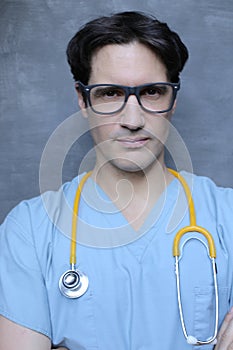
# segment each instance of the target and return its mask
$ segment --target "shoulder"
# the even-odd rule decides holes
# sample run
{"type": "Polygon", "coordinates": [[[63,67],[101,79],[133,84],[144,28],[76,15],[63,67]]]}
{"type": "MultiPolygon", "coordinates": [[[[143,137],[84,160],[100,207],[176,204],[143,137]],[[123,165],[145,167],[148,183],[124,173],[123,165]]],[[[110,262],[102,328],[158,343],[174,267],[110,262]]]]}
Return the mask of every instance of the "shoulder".
{"type": "Polygon", "coordinates": [[[226,224],[231,221],[233,213],[233,189],[216,185],[216,183],[207,177],[182,172],[181,174],[184,176],[188,183],[191,190],[192,194],[195,204],[196,210],[207,212],[212,215],[215,221],[223,223],[225,221],[226,224]]]}
{"type": "Polygon", "coordinates": [[[60,220],[62,212],[66,209],[66,212],[71,210],[78,183],[82,175],[78,176],[71,181],[64,184],[56,191],[48,191],[36,197],[26,200],[21,201],[18,205],[11,210],[0,227],[0,230],[5,232],[14,231],[21,232],[21,235],[27,236],[27,239],[32,240],[32,235],[40,229],[40,232],[44,232],[46,228],[54,226],[60,220]]]}
{"type": "Polygon", "coordinates": [[[232,188],[222,187],[217,185],[213,180],[208,177],[192,174],[185,172],[181,172],[181,176],[182,174],[190,185],[191,183],[191,190],[193,191],[193,195],[198,197],[198,196],[208,202],[213,202],[217,201],[220,205],[222,200],[225,202],[225,200],[232,202],[233,200],[233,190],[232,188]]]}

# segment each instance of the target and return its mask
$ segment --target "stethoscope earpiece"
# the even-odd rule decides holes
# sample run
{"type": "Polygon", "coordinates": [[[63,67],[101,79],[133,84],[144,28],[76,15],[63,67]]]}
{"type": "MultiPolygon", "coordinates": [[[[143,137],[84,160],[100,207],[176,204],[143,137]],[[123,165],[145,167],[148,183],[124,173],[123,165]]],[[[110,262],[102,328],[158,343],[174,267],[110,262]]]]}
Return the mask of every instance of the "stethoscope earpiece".
{"type": "Polygon", "coordinates": [[[78,270],[74,269],[70,269],[65,272],[61,277],[59,281],[59,288],[61,292],[65,297],[72,298],[78,298],[80,297],[87,291],[89,283],[88,278],[84,273],[78,270]]]}

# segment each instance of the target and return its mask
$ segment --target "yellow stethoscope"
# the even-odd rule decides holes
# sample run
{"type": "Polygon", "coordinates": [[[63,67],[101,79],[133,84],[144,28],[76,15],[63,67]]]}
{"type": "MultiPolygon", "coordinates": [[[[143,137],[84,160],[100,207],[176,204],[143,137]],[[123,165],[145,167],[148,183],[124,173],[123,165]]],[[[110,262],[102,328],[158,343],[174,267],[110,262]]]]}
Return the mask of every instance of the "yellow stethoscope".
{"type": "MultiPolygon", "coordinates": [[[[189,208],[190,224],[187,226],[179,230],[175,236],[173,243],[173,255],[175,259],[175,266],[176,280],[178,305],[181,324],[184,335],[188,343],[192,345],[201,345],[216,344],[217,340],[216,341],[218,326],[218,289],[217,284],[216,255],[216,251],[214,241],[212,235],[204,228],[196,225],[196,218],[194,204],[189,186],[183,177],[177,172],[171,169],[168,169],[170,173],[176,177],[180,182],[185,192],[189,208]],[[181,238],[186,234],[191,232],[197,232],[203,235],[206,239],[208,243],[208,255],[212,264],[213,278],[215,294],[215,322],[213,335],[206,340],[200,340],[193,336],[188,334],[186,329],[185,324],[181,299],[180,283],[179,262],[181,258],[179,246],[181,238]]],[[[76,268],[76,242],[77,224],[79,204],[83,187],[86,181],[91,174],[91,172],[87,172],[82,178],[78,186],[73,206],[72,225],[71,243],[70,252],[70,269],[64,273],[62,275],[59,281],[59,289],[63,295],[69,298],[79,298],[87,291],[89,282],[87,276],[82,272],[76,268]]],[[[187,239],[183,246],[190,239],[198,239],[205,245],[206,245],[203,241],[195,237],[187,239]]]]}

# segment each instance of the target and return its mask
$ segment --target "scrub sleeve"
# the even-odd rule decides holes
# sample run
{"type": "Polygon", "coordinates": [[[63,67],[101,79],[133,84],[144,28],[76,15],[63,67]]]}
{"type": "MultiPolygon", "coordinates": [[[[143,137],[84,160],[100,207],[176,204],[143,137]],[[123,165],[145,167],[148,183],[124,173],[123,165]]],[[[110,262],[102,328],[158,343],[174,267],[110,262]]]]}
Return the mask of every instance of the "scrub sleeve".
{"type": "Polygon", "coordinates": [[[12,321],[35,331],[42,333],[51,339],[51,328],[48,303],[45,285],[41,271],[40,263],[39,263],[33,239],[30,211],[26,202],[22,202],[9,214],[5,221],[0,227],[0,314],[12,321]],[[21,218],[19,222],[16,218],[21,218]]]}

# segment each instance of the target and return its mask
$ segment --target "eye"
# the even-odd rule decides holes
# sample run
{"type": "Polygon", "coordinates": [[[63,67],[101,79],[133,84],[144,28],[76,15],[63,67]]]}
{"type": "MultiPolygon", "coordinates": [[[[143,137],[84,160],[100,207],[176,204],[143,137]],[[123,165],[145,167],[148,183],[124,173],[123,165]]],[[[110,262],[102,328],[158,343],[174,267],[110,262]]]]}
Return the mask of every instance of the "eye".
{"type": "Polygon", "coordinates": [[[163,85],[150,85],[152,86],[145,87],[141,90],[140,95],[143,96],[151,97],[155,97],[159,98],[159,97],[164,95],[166,94],[168,89],[167,86],[163,85]]]}
{"type": "Polygon", "coordinates": [[[94,89],[93,93],[93,97],[95,98],[112,99],[124,96],[124,91],[118,87],[108,86],[104,87],[99,87],[95,89],[94,89]]]}

